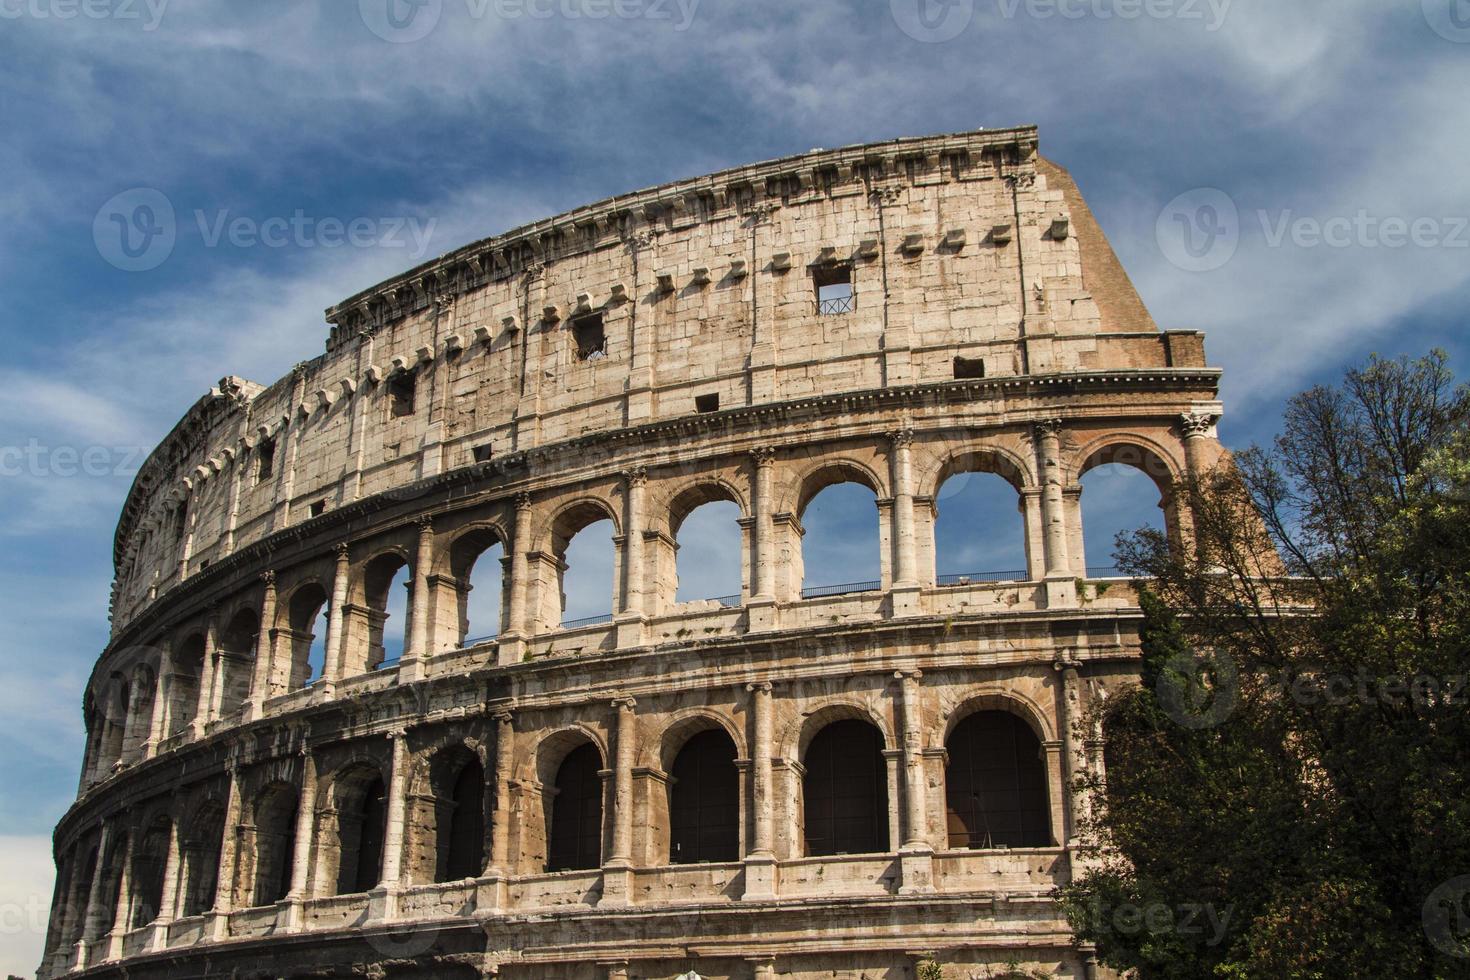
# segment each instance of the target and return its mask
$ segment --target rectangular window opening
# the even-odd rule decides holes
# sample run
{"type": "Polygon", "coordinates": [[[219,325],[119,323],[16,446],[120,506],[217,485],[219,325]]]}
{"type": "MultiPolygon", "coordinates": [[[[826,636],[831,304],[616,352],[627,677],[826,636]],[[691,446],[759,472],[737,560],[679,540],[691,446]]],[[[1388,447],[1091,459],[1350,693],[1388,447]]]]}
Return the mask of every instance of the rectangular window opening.
{"type": "Polygon", "coordinates": [[[256,479],[257,484],[271,479],[273,475],[274,458],[276,449],[276,440],[272,438],[266,438],[261,440],[257,448],[258,457],[256,479]]]}
{"type": "Polygon", "coordinates": [[[595,361],[606,357],[606,340],[602,313],[593,313],[572,319],[571,324],[577,359],[581,361],[595,361]]]}
{"type": "Polygon", "coordinates": [[[969,358],[956,356],[953,361],[954,379],[977,379],[985,377],[983,358],[969,358]]]}
{"type": "Polygon", "coordinates": [[[327,503],[324,499],[313,502],[310,506],[310,516],[313,518],[321,516],[326,511],[327,503]]]}
{"type": "Polygon", "coordinates": [[[415,390],[416,386],[415,377],[411,372],[403,371],[390,378],[387,383],[387,388],[391,417],[402,417],[411,416],[414,412],[415,390]]]}
{"type": "Polygon", "coordinates": [[[491,444],[487,443],[472,447],[473,460],[477,463],[482,463],[489,462],[493,456],[493,450],[491,444]]]}
{"type": "Polygon", "coordinates": [[[695,396],[695,405],[697,413],[709,413],[719,411],[719,393],[711,393],[695,396]]]}
{"type": "Polygon", "coordinates": [[[851,265],[845,263],[817,266],[813,271],[813,279],[816,292],[818,311],[820,315],[848,314],[854,307],[854,296],[851,265]]]}

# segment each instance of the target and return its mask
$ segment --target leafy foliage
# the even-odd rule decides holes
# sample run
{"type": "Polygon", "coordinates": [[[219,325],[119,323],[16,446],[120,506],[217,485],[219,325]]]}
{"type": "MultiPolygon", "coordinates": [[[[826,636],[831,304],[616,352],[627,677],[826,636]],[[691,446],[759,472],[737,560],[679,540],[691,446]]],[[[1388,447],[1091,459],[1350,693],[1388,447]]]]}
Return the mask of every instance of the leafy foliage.
{"type": "Polygon", "coordinates": [[[1102,849],[1093,869],[1062,891],[1063,906],[1082,939],[1096,943],[1103,963],[1148,978],[1470,977],[1470,902],[1470,867],[1470,435],[1470,392],[1454,383],[1441,353],[1413,361],[1374,359],[1335,387],[1316,387],[1292,399],[1274,446],[1249,450],[1199,480],[1175,488],[1190,504],[1185,548],[1147,529],[1119,537],[1119,564],[1152,582],[1143,596],[1141,685],[1109,700],[1098,718],[1107,739],[1105,780],[1088,773],[1079,786],[1094,802],[1086,833],[1102,849]]]}

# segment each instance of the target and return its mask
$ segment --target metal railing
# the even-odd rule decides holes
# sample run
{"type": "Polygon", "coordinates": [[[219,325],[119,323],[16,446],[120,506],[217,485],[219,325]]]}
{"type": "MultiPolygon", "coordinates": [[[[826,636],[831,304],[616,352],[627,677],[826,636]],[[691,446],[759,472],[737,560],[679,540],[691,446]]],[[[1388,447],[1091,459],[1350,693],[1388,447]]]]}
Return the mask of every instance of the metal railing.
{"type": "Polygon", "coordinates": [[[465,649],[497,639],[499,634],[497,632],[477,637],[467,637],[461,641],[461,648],[465,649]]]}
{"type": "Polygon", "coordinates": [[[854,298],[852,294],[823,300],[819,300],[818,311],[820,315],[828,315],[848,313],[854,308],[854,298]]]}
{"type": "Polygon", "coordinates": [[[561,629],[572,629],[609,623],[613,621],[613,613],[602,614],[570,620],[564,620],[561,625],[561,629]]]}
{"type": "Polygon", "coordinates": [[[1087,579],[1104,578],[1133,578],[1123,570],[1116,566],[1109,565],[1107,566],[1087,566],[1085,570],[1085,575],[1087,579]]]}
{"type": "Polygon", "coordinates": [[[1004,570],[960,573],[939,575],[936,583],[941,586],[964,585],[982,582],[1012,582],[1027,581],[1027,572],[1023,570],[1004,570]]]}
{"type": "Polygon", "coordinates": [[[876,581],[805,587],[801,591],[801,597],[805,599],[862,592],[877,591],[881,589],[881,582],[876,581]]]}

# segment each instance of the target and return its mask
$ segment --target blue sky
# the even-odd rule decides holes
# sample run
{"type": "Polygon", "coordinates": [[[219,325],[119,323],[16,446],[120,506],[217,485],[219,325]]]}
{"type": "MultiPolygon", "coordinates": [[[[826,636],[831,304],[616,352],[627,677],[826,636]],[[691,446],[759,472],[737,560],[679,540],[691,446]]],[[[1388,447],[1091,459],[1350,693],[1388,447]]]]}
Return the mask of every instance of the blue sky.
{"type": "MultiPolygon", "coordinates": [[[[49,901],[48,830],[72,797],[81,753],[80,691],[105,638],[112,527],[138,459],[215,380],[230,373],[268,382],[323,348],[322,308],[434,253],[610,194],[782,154],[906,135],[1039,123],[1043,153],[1071,169],[1161,326],[1206,329],[1210,362],[1225,368],[1223,439],[1235,447],[1270,436],[1285,396],[1367,355],[1446,347],[1463,374],[1470,216],[1470,0],[867,0],[863,3],[650,0],[424,0],[411,19],[402,0],[395,29],[385,1],[0,0],[0,342],[0,615],[5,678],[0,694],[0,970],[29,974],[39,954],[28,908],[49,901]],[[135,204],[142,189],[174,211],[172,250],[154,268],[135,272],[93,226],[111,198],[135,204]],[[291,227],[308,229],[268,243],[229,231],[291,227]],[[358,223],[357,244],[335,245],[331,220],[358,223]]],[[[1089,562],[1100,564],[1113,529],[1155,514],[1151,499],[1111,476],[1089,490],[1089,562]]],[[[956,572],[1008,561],[1005,540],[978,539],[955,548],[956,572]]],[[[842,581],[852,556],[813,543],[811,580],[842,581]]],[[[834,504],[826,520],[839,532],[872,512],[834,504]]]]}

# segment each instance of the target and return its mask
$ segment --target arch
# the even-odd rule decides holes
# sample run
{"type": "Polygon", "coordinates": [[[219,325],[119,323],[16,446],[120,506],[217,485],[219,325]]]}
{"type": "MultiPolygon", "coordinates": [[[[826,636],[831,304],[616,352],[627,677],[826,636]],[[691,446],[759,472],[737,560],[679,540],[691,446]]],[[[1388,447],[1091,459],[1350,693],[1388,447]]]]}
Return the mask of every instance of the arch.
{"type": "Polygon", "coordinates": [[[290,657],[283,676],[273,679],[273,693],[280,693],[284,690],[297,690],[321,676],[326,658],[325,646],[327,635],[326,622],[330,614],[328,593],[319,581],[311,580],[299,585],[292,591],[286,605],[286,633],[289,641],[290,657]]]}
{"type": "Polygon", "coordinates": [[[689,737],[676,754],[669,769],[669,854],[671,864],[738,861],[740,832],[739,775],[736,767],[737,749],[735,742],[721,726],[707,727],[689,737]]]}
{"type": "Polygon", "coordinates": [[[653,766],[666,773],[671,770],[676,756],[689,739],[705,731],[716,730],[723,731],[735,746],[738,754],[745,752],[745,740],[737,725],[730,718],[710,708],[698,706],[682,708],[667,717],[663,732],[658,741],[649,740],[641,754],[643,764],[653,766]]]}
{"type": "Polygon", "coordinates": [[[225,828],[225,808],[216,800],[208,800],[198,807],[183,826],[180,837],[183,881],[182,890],[182,916],[201,915],[213,906],[217,888],[220,858],[225,828]]]}
{"type": "Polygon", "coordinates": [[[982,472],[999,476],[1012,486],[1019,495],[1034,484],[1031,461],[1000,445],[987,445],[961,449],[939,458],[916,481],[920,494],[937,498],[943,484],[952,477],[966,473],[982,472]]]}
{"type": "Polygon", "coordinates": [[[820,706],[803,715],[784,730],[780,739],[778,755],[795,758],[804,756],[811,742],[820,731],[835,721],[844,720],[858,720],[873,726],[881,733],[884,749],[896,748],[891,730],[886,718],[870,706],[855,698],[847,697],[825,702],[820,706]]]}
{"type": "Polygon", "coordinates": [[[983,710],[970,713],[949,732],[945,743],[948,759],[944,773],[948,846],[957,849],[988,849],[998,847],[1045,847],[1053,843],[1047,785],[1046,763],[1041,743],[1025,720],[1007,711],[983,710]]]}
{"type": "Polygon", "coordinates": [[[822,458],[794,474],[789,483],[796,488],[790,509],[800,515],[820,492],[831,486],[843,483],[856,483],[866,487],[874,493],[875,497],[884,497],[887,493],[886,480],[868,465],[848,457],[822,458]]]}
{"type": "Polygon", "coordinates": [[[747,588],[743,559],[744,536],[741,527],[742,511],[738,502],[728,498],[716,498],[702,503],[681,515],[673,533],[674,573],[670,598],[674,602],[698,601],[720,597],[726,606],[738,604],[747,588]]]}
{"type": "Polygon", "coordinates": [[[103,711],[101,716],[102,722],[99,750],[100,774],[104,776],[123,758],[128,722],[131,687],[127,680],[115,673],[109,680],[103,711]]]}
{"type": "Polygon", "coordinates": [[[260,627],[259,616],[253,608],[243,607],[233,615],[219,637],[220,669],[222,673],[220,685],[220,717],[231,717],[240,711],[250,694],[260,627]]]}
{"type": "Polygon", "coordinates": [[[554,558],[557,587],[542,615],[548,623],[559,625],[602,620],[614,611],[617,595],[618,557],[614,541],[621,532],[617,516],[601,498],[582,498],[561,508],[549,523],[551,552],[554,558]],[[611,532],[604,541],[590,531],[605,520],[610,522],[611,532]]]}
{"type": "Polygon", "coordinates": [[[805,771],[802,777],[803,839],[807,856],[886,852],[889,848],[888,781],[883,732],[868,721],[845,717],[823,726],[811,739],[802,758],[805,771]]]}
{"type": "Polygon", "coordinates": [[[463,530],[452,541],[447,549],[450,575],[456,584],[458,646],[462,647],[498,635],[502,627],[507,601],[507,578],[501,561],[496,560],[495,550],[499,549],[502,560],[508,552],[507,538],[496,525],[480,524],[463,530]]]}
{"type": "Polygon", "coordinates": [[[1035,736],[1042,742],[1055,740],[1059,737],[1048,714],[1038,702],[1019,690],[987,691],[968,695],[958,702],[944,717],[943,732],[946,740],[960,723],[973,714],[984,711],[997,711],[1013,714],[1029,726],[1035,736]]]}
{"type": "Polygon", "coordinates": [[[165,867],[172,836],[172,819],[165,813],[160,813],[147,823],[141,833],[133,854],[133,862],[130,875],[131,891],[131,921],[128,928],[136,929],[151,923],[163,913],[165,867]]]}
{"type": "Polygon", "coordinates": [[[557,767],[548,821],[546,870],[550,872],[591,869],[601,866],[603,817],[602,756],[596,743],[587,741],[567,752],[557,767]]]}
{"type": "Polygon", "coordinates": [[[715,477],[707,477],[680,488],[669,496],[667,507],[668,532],[671,537],[677,538],[680,527],[692,512],[707,504],[724,501],[735,504],[741,518],[749,516],[749,509],[742,491],[729,481],[715,477]]]}
{"type": "Polygon", "coordinates": [[[202,632],[195,632],[187,635],[175,646],[171,659],[172,675],[170,680],[167,710],[169,725],[168,735],[176,735],[189,729],[195,720],[204,666],[205,650],[205,639],[202,632]]]}
{"type": "Polygon", "coordinates": [[[333,894],[354,894],[368,891],[379,885],[382,875],[386,827],[387,787],[381,771],[375,766],[364,763],[351,763],[339,770],[331,780],[331,797],[336,813],[336,850],[337,862],[333,894]]]}
{"type": "Polygon", "coordinates": [[[933,501],[932,550],[936,585],[965,584],[971,581],[1023,581],[1030,577],[1031,554],[1025,510],[1026,473],[1007,452],[985,449],[957,453],[942,461],[931,484],[933,501]]]}
{"type": "Polygon", "coordinates": [[[799,556],[793,567],[801,598],[881,588],[884,580],[883,528],[878,506],[884,484],[870,469],[847,459],[823,462],[799,481],[795,513],[798,523],[791,553],[799,556]],[[854,484],[864,490],[842,489],[846,484],[854,484]],[[855,533],[858,526],[871,529],[861,534],[855,533]]]}
{"type": "Polygon", "coordinates": [[[483,873],[486,861],[486,831],[485,808],[486,781],[484,767],[477,755],[466,749],[461,748],[441,751],[435,759],[442,773],[436,783],[436,799],[442,802],[436,815],[436,881],[441,882],[480,877],[483,873]]]}
{"type": "Polygon", "coordinates": [[[349,675],[398,662],[407,646],[412,604],[421,598],[412,594],[413,578],[410,560],[404,552],[395,547],[377,553],[363,564],[357,591],[365,623],[364,631],[361,617],[354,617],[354,624],[350,631],[351,639],[343,648],[343,670],[349,675]],[[396,616],[400,621],[395,629],[391,622],[396,616]]]}
{"type": "Polygon", "coordinates": [[[1091,576],[1117,575],[1112,559],[1116,534],[1132,531],[1142,525],[1155,525],[1153,512],[1147,505],[1146,485],[1135,473],[1147,479],[1159,494],[1157,506],[1163,515],[1157,523],[1176,545],[1181,527],[1173,488],[1182,477],[1182,470],[1167,450],[1155,441],[1130,433],[1109,433],[1094,440],[1077,453],[1071,502],[1072,538],[1075,572],[1091,576]],[[1091,494],[1082,492],[1088,485],[1094,489],[1091,494]],[[1090,473],[1097,473],[1090,482],[1086,479],[1090,473]]]}
{"type": "Polygon", "coordinates": [[[290,893],[300,797],[296,787],[283,781],[273,781],[256,795],[251,811],[253,830],[252,835],[253,881],[251,905],[262,906],[277,903],[290,893]]]}

